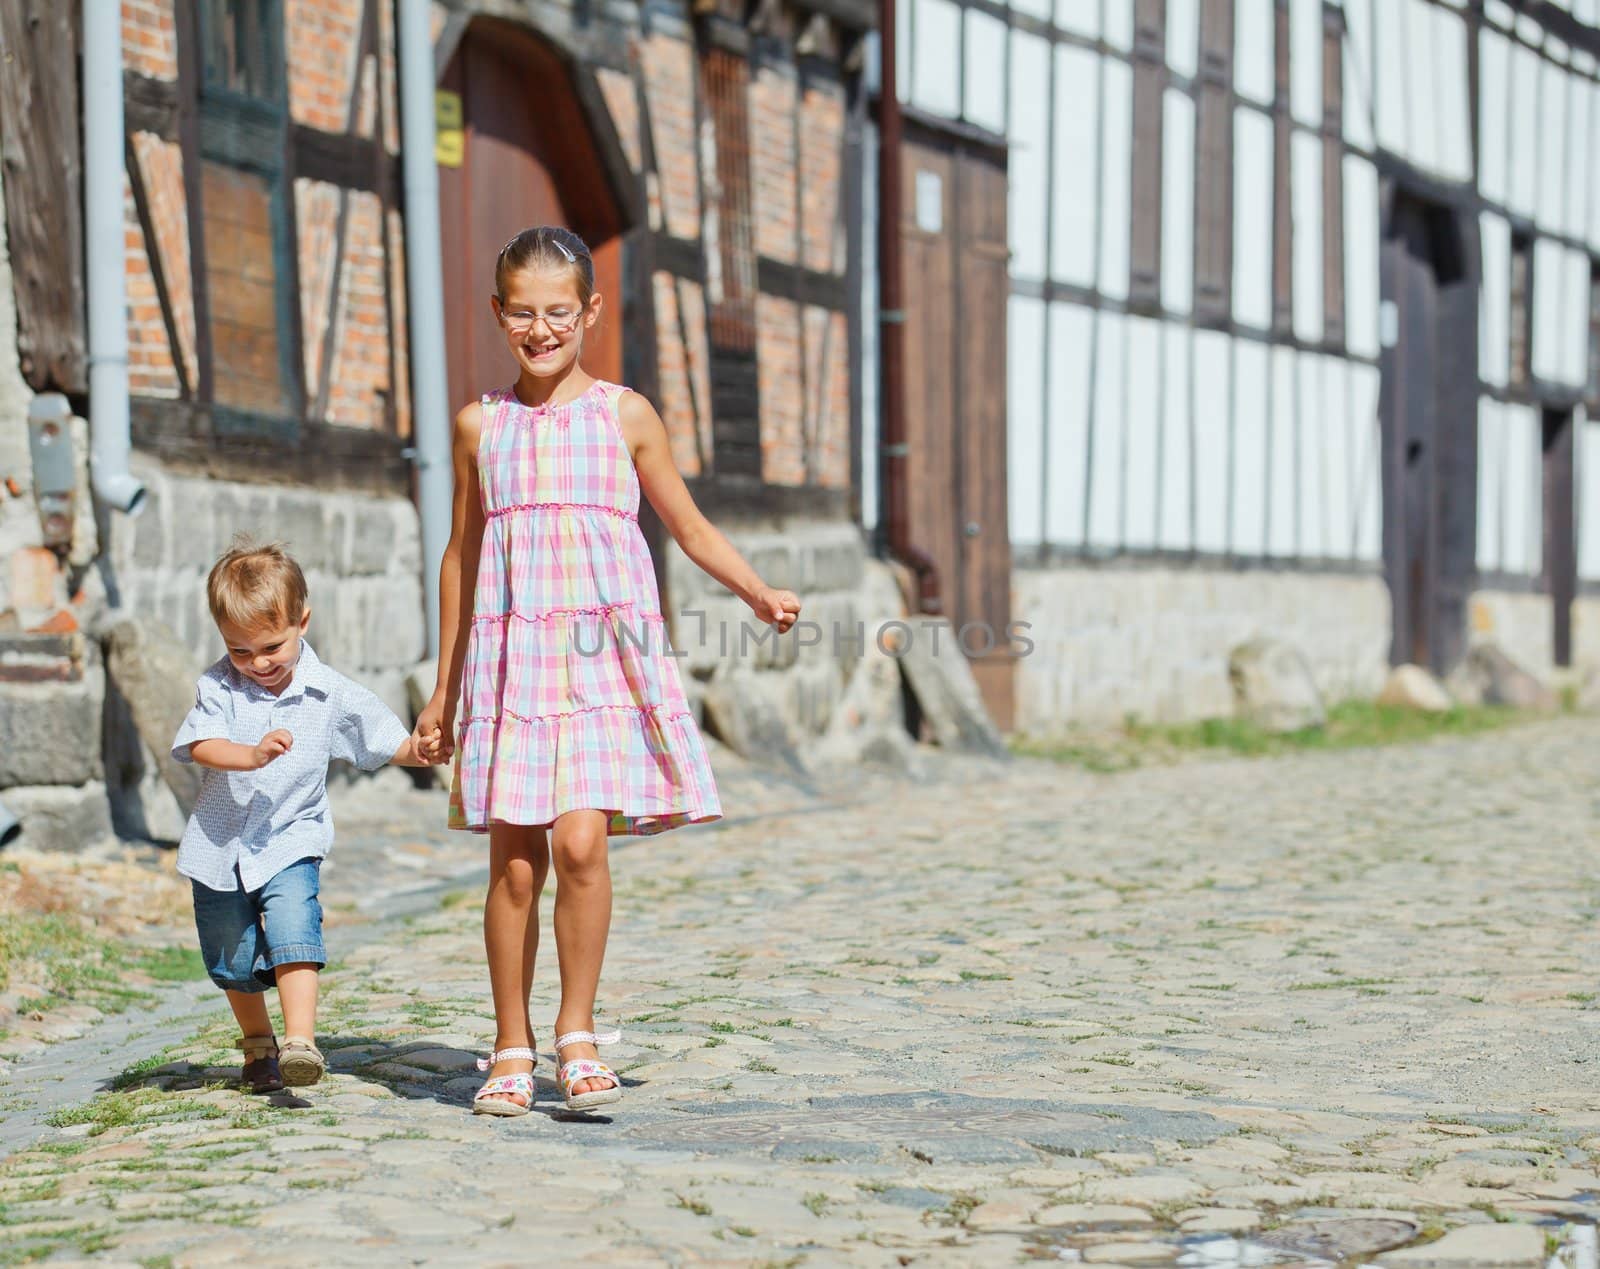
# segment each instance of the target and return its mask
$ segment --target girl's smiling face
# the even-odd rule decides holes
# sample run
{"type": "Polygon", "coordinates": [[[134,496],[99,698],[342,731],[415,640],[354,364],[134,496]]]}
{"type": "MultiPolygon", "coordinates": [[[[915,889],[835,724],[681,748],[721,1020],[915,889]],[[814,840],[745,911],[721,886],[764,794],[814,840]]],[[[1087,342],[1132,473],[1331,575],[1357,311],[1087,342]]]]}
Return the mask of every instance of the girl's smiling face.
{"type": "Polygon", "coordinates": [[[507,280],[504,296],[490,297],[494,312],[507,338],[508,346],[525,373],[540,379],[562,377],[574,366],[581,353],[584,334],[598,319],[601,301],[598,293],[592,294],[587,304],[581,301],[573,270],[516,270],[507,280]]]}

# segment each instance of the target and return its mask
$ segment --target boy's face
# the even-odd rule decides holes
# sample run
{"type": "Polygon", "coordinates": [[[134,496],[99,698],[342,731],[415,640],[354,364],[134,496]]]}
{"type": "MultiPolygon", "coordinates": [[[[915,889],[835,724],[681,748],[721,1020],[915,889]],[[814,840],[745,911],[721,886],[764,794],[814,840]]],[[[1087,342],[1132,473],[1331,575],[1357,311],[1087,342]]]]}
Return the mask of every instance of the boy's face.
{"type": "Polygon", "coordinates": [[[299,620],[252,629],[245,629],[228,622],[219,622],[219,630],[224,640],[231,663],[241,673],[269,691],[280,692],[290,684],[300,653],[301,639],[308,627],[310,612],[309,606],[299,620]]]}

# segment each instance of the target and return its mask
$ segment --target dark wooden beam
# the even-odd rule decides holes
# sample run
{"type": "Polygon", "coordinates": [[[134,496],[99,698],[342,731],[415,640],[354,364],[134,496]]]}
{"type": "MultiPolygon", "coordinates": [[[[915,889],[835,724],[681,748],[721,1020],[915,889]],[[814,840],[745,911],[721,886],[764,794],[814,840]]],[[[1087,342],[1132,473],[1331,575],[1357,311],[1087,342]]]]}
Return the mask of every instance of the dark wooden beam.
{"type": "Polygon", "coordinates": [[[267,426],[235,430],[205,404],[133,397],[130,404],[134,446],[161,459],[172,469],[222,479],[261,484],[281,484],[329,490],[355,490],[409,498],[412,472],[403,440],[379,430],[284,420],[278,432],[267,426]],[[286,444],[282,433],[292,429],[299,443],[286,444]]]}
{"type": "Polygon", "coordinates": [[[291,122],[289,141],[295,154],[295,175],[345,187],[378,193],[385,205],[397,204],[400,192],[399,162],[383,149],[381,139],[365,138],[352,134],[337,134],[291,122]]]}
{"type": "Polygon", "coordinates": [[[815,305],[841,312],[848,310],[853,302],[847,276],[818,271],[761,256],[757,263],[758,288],[763,293],[805,304],[815,305]]]}
{"type": "Polygon", "coordinates": [[[176,81],[154,77],[125,69],[123,78],[125,121],[126,130],[130,133],[141,131],[151,132],[170,142],[178,139],[178,86],[176,81]]]}
{"type": "Polygon", "coordinates": [[[62,5],[49,0],[8,0],[0,5],[0,45],[6,60],[0,77],[0,161],[4,167],[5,218],[17,311],[20,369],[32,389],[80,394],[87,390],[82,211],[82,155],[80,137],[77,4],[62,5]]]}

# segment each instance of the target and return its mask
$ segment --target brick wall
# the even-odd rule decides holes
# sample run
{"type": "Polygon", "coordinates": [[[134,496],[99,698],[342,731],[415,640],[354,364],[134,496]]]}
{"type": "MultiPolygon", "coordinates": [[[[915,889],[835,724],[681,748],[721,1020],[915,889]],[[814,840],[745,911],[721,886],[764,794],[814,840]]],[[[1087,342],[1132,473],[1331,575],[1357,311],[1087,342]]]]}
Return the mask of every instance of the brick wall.
{"type": "Polygon", "coordinates": [[[848,329],[845,315],[816,306],[808,306],[805,312],[806,382],[806,417],[810,422],[811,477],[826,488],[848,489],[850,474],[850,395],[848,329]]]}
{"type": "Polygon", "coordinates": [[[131,181],[124,176],[126,294],[128,310],[128,360],[129,390],[133,395],[176,398],[181,391],[146,245],[133,198],[131,181]]]}
{"type": "Polygon", "coordinates": [[[284,13],[290,113],[294,120],[330,132],[345,132],[349,126],[353,90],[357,77],[357,63],[364,0],[287,0],[284,13]]]}
{"type": "Polygon", "coordinates": [[[702,456],[711,454],[708,359],[704,298],[699,285],[664,272],[657,272],[653,278],[658,356],[658,399],[656,404],[666,426],[675,463],[684,476],[699,476],[709,469],[702,456]]]}
{"type": "Polygon", "coordinates": [[[687,42],[662,34],[653,34],[640,43],[639,56],[649,111],[648,123],[654,148],[665,229],[676,237],[697,238],[701,211],[696,139],[695,105],[697,84],[694,50],[687,42]]]}
{"type": "Polygon", "coordinates": [[[787,263],[796,262],[798,239],[797,225],[795,113],[798,97],[794,68],[764,64],[758,69],[751,84],[750,109],[752,176],[757,253],[787,263]]]}
{"type": "Polygon", "coordinates": [[[842,196],[842,168],[845,103],[842,85],[808,85],[800,103],[800,157],[803,245],[803,262],[807,267],[822,272],[842,273],[845,266],[845,241],[838,215],[842,196]]]}
{"type": "Polygon", "coordinates": [[[299,177],[294,184],[300,261],[300,297],[305,384],[308,399],[318,400],[322,387],[321,369],[328,329],[329,301],[336,258],[336,229],[341,199],[339,188],[327,183],[299,177]]]}
{"type": "Polygon", "coordinates": [[[607,67],[600,67],[595,70],[597,80],[619,139],[632,170],[638,172],[643,168],[638,101],[632,75],[607,67]]]}
{"type": "Polygon", "coordinates": [[[327,397],[329,423],[379,428],[385,426],[386,402],[391,389],[388,340],[388,319],[385,301],[386,274],[380,201],[375,194],[351,190],[344,195],[348,202],[344,254],[339,276],[339,292],[332,338],[334,346],[327,397]]]}
{"type": "Polygon", "coordinates": [[[128,70],[157,78],[171,80],[177,77],[176,38],[172,0],[123,0],[121,11],[124,63],[128,70]]]}
{"type": "Polygon", "coordinates": [[[804,406],[800,319],[798,307],[791,301],[763,294],[757,299],[757,347],[761,406],[760,435],[763,480],[779,485],[803,485],[806,477],[806,459],[802,419],[804,406]]]}

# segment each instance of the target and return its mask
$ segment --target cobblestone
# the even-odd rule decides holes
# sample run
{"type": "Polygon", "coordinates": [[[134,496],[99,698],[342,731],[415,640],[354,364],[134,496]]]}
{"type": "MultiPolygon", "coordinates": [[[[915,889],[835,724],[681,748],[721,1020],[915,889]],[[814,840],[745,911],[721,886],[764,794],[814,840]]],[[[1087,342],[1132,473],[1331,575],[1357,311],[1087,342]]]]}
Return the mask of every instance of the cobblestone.
{"type": "Polygon", "coordinates": [[[1467,1265],[1476,1244],[1514,1257],[1600,1215],[1600,1101],[1596,1100],[1593,800],[1591,769],[1600,723],[1565,720],[1483,737],[1393,750],[1205,763],[1101,777],[1049,764],[932,762],[933,780],[915,786],[871,775],[819,790],[722,761],[726,822],[616,848],[617,909],[598,1021],[622,1025],[626,1101],[606,1116],[562,1112],[547,1051],[556,983],[549,939],[533,1003],[544,1049],[536,1114],[508,1121],[470,1117],[471,1060],[492,1036],[478,925],[482,841],[437,830],[442,795],[385,788],[340,801],[341,839],[324,879],[332,952],[319,1038],[332,1072],[323,1085],[265,1101],[217,1087],[236,1058],[219,999],[195,994],[167,1028],[127,1042],[112,1020],[0,1076],[0,1108],[29,1107],[0,1174],[6,1240],[21,1249],[200,1265],[248,1254],[255,1262],[502,1264],[539,1254],[613,1265],[810,1263],[960,1265],[1052,1258],[1130,1264],[1173,1262],[1197,1244],[1247,1248],[1331,1216],[1385,1218],[1467,1265]],[[141,1057],[121,1091],[88,1096],[141,1057]]]}

